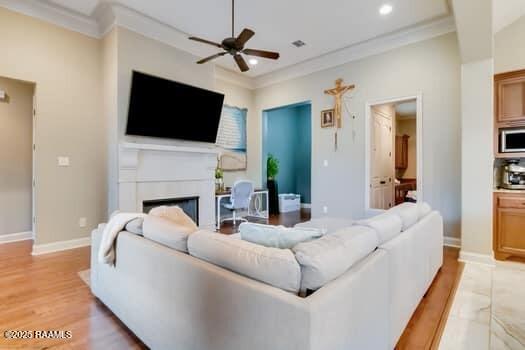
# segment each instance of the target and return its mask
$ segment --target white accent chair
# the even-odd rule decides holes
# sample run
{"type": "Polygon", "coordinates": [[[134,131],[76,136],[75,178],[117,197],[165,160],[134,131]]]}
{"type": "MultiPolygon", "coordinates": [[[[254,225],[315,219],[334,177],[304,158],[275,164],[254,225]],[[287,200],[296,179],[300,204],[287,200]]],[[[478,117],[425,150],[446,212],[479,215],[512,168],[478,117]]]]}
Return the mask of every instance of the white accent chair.
{"type": "Polygon", "coordinates": [[[246,222],[247,220],[241,217],[237,218],[237,210],[247,210],[250,204],[252,195],[254,191],[254,186],[252,182],[247,180],[240,180],[235,182],[231,189],[230,203],[222,204],[225,208],[232,211],[232,217],[224,218],[221,222],[232,220],[234,227],[238,220],[242,222],[246,222]]]}

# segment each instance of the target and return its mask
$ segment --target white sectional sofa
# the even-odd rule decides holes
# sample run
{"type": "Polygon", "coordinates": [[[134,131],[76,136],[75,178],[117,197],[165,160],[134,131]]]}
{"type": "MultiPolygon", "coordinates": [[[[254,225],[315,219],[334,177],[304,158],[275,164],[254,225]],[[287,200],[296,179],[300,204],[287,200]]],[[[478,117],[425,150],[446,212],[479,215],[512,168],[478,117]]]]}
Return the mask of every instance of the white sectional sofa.
{"type": "Polygon", "coordinates": [[[292,250],[263,247],[232,237],[202,230],[188,236],[187,251],[164,245],[126,231],[120,232],[116,244],[116,265],[112,266],[98,263],[96,258],[102,230],[95,230],[92,235],[91,286],[93,293],[105,304],[151,349],[239,350],[294,349],[309,350],[348,349],[392,349],[395,345],[442,263],[442,219],[438,213],[423,205],[405,204],[375,218],[354,222],[343,220],[317,219],[297,226],[322,228],[327,233],[319,239],[298,244],[292,250]],[[308,296],[300,297],[307,289],[308,296]]]}

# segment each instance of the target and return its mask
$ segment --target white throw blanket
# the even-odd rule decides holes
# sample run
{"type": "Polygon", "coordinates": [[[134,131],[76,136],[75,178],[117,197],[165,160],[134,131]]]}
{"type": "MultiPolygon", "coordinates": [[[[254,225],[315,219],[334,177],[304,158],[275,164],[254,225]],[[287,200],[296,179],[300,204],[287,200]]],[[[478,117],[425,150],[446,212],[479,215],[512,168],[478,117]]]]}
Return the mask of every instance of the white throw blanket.
{"type": "MultiPolygon", "coordinates": [[[[136,213],[119,213],[113,214],[108,223],[104,228],[98,253],[98,262],[113,265],[115,261],[115,254],[114,243],[118,235],[130,221],[139,218],[145,218],[148,214],[136,213]]],[[[192,233],[198,230],[197,226],[189,216],[178,206],[161,206],[155,208],[150,211],[149,215],[164,218],[181,227],[181,229],[192,233]]]]}
{"type": "Polygon", "coordinates": [[[112,217],[104,228],[98,253],[98,259],[99,263],[114,264],[115,259],[115,255],[114,242],[117,236],[125,227],[129,222],[137,218],[144,218],[147,214],[137,213],[117,213],[112,217]]]}

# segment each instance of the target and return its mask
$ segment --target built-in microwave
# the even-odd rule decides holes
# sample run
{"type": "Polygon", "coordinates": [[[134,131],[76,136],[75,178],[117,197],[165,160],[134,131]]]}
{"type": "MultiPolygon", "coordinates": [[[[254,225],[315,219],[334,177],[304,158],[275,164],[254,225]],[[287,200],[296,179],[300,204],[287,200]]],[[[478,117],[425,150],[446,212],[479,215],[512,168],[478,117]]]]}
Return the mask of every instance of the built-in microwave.
{"type": "Polygon", "coordinates": [[[500,135],[500,152],[505,153],[521,152],[525,152],[525,128],[517,128],[515,129],[505,129],[501,130],[500,135]]]}

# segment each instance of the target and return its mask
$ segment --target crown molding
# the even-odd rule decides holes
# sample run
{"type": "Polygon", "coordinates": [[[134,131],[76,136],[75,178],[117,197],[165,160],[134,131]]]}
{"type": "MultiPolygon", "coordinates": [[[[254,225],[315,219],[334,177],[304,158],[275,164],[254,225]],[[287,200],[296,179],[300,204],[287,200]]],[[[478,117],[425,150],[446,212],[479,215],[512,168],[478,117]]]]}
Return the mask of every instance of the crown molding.
{"type": "MultiPolygon", "coordinates": [[[[4,7],[16,12],[40,19],[79,33],[96,38],[102,38],[115,27],[119,26],[138,33],[144,36],[182,50],[199,57],[205,56],[208,52],[201,46],[188,40],[188,34],[177,29],[122,5],[111,2],[99,5],[91,16],[87,16],[35,0],[0,0],[0,7],[4,7]]],[[[216,65],[216,78],[249,89],[261,88],[307,75],[384,52],[417,42],[430,39],[456,30],[453,16],[447,16],[430,22],[379,37],[360,43],[280,69],[276,71],[254,77],[240,74],[216,65]]]]}
{"type": "Polygon", "coordinates": [[[215,68],[215,75],[216,79],[224,81],[238,86],[252,90],[255,89],[254,79],[240,73],[235,72],[221,67],[216,65],[215,68]]]}
{"type": "Polygon", "coordinates": [[[297,78],[371,56],[386,52],[407,45],[426,40],[452,32],[456,31],[455,22],[453,16],[447,16],[431,22],[382,36],[338,50],[276,71],[259,76],[255,78],[255,88],[261,88],[289,80],[297,78]]]}
{"type": "Polygon", "coordinates": [[[100,38],[100,33],[99,26],[97,19],[70,11],[65,10],[56,6],[46,3],[34,0],[0,0],[0,6],[16,12],[48,22],[70,30],[76,32],[95,38],[100,38]]]}

